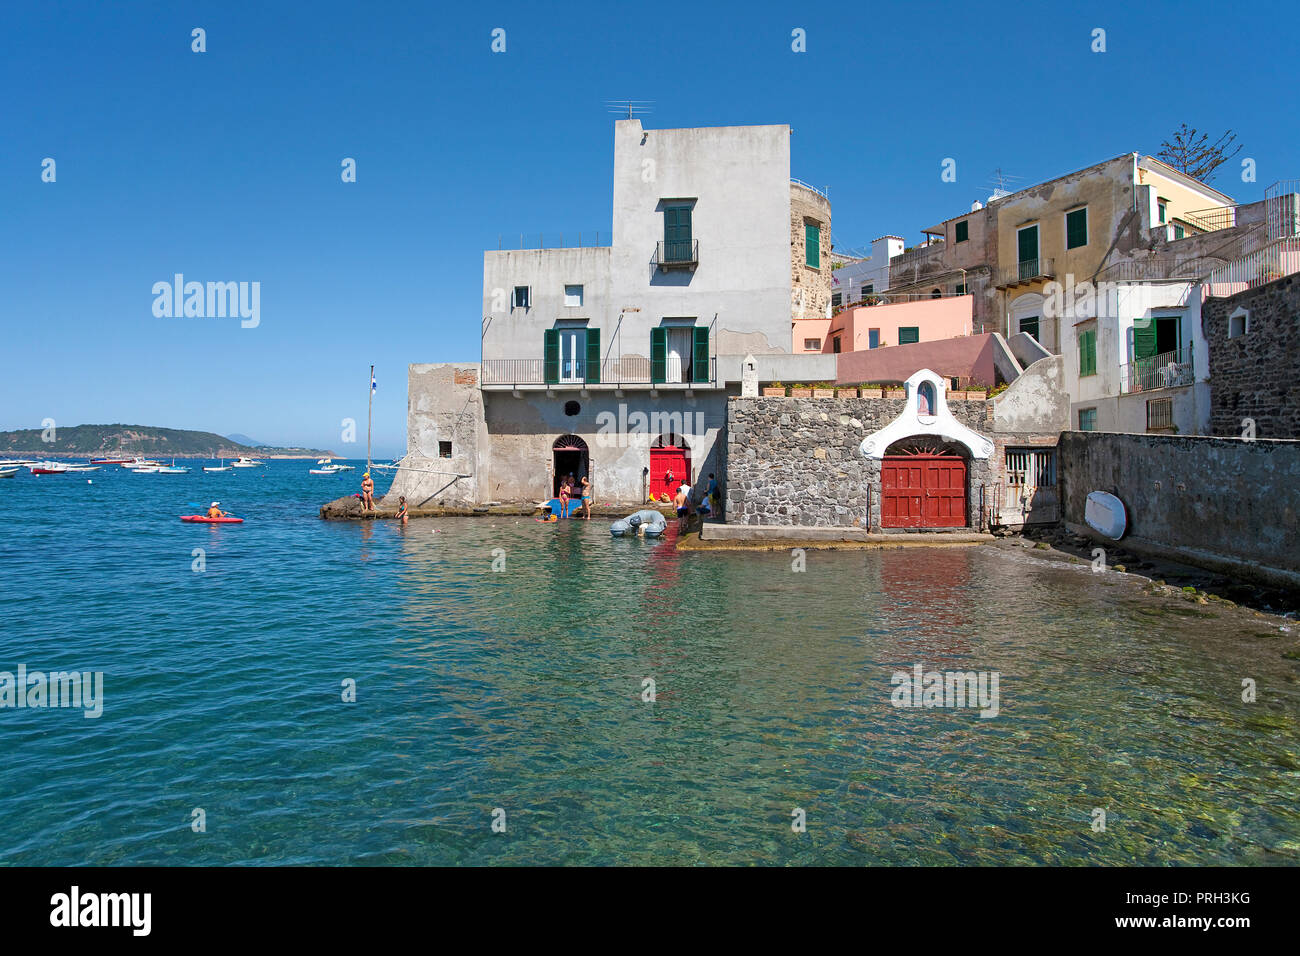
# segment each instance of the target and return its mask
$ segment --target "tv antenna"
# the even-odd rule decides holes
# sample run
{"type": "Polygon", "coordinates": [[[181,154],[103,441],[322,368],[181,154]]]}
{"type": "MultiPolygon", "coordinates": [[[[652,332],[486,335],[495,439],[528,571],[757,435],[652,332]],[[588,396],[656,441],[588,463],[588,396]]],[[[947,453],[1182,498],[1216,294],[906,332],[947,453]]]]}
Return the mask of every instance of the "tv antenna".
{"type": "Polygon", "coordinates": [[[1000,166],[993,171],[992,181],[990,184],[994,191],[994,198],[996,198],[1010,194],[1012,190],[1007,188],[1024,177],[1006,174],[1000,166]]]}
{"type": "Polygon", "coordinates": [[[652,112],[654,101],[629,99],[621,99],[612,101],[606,101],[606,112],[618,114],[625,114],[624,118],[631,119],[636,116],[652,112]]]}

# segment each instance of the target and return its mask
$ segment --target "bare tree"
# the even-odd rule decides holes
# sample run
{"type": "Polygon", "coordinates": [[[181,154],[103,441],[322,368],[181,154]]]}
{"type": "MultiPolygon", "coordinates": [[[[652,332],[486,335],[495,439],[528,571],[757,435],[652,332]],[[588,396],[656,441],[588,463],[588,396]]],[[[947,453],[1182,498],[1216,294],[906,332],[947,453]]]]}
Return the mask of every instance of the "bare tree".
{"type": "Polygon", "coordinates": [[[1208,135],[1184,124],[1172,135],[1171,140],[1163,141],[1161,150],[1156,154],[1157,158],[1197,180],[1207,183],[1213,180],[1217,168],[1233,157],[1243,148],[1239,143],[1233,151],[1227,152],[1237,137],[1233,131],[1228,130],[1212,143],[1208,139],[1208,135]]]}

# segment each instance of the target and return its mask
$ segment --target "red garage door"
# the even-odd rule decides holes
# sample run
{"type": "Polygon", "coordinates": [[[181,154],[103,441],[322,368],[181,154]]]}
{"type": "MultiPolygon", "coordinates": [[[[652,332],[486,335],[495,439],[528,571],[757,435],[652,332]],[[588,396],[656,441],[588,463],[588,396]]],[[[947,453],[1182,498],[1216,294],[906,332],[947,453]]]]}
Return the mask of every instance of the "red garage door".
{"type": "Polygon", "coordinates": [[[683,481],[691,482],[690,461],[690,450],[682,446],[669,446],[665,447],[651,447],[650,452],[650,492],[656,497],[665,492],[671,497],[675,496],[677,489],[683,481]],[[666,475],[671,470],[673,477],[672,482],[667,481],[666,475]]]}
{"type": "Polygon", "coordinates": [[[885,456],[882,471],[882,528],[942,528],[967,526],[966,500],[966,462],[962,457],[938,455],[885,456]]]}

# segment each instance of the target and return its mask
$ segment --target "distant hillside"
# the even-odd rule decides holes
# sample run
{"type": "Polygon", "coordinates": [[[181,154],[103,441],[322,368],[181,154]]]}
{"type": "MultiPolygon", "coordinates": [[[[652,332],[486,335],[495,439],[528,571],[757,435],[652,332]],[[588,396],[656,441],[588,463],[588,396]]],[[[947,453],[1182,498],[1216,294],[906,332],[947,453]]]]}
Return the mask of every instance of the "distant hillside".
{"type": "Polygon", "coordinates": [[[42,442],[42,429],[34,429],[0,432],[0,457],[31,456],[119,457],[124,456],[161,457],[230,458],[242,456],[269,458],[274,457],[340,457],[331,452],[317,449],[246,445],[209,432],[135,425],[114,424],[60,427],[55,430],[55,442],[42,442]]]}

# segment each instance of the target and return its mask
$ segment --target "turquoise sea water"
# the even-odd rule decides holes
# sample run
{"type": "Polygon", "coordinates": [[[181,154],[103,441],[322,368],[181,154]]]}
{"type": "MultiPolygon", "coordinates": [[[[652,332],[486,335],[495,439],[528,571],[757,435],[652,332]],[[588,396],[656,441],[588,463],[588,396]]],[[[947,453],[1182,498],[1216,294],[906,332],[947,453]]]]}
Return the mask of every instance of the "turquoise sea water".
{"type": "Polygon", "coordinates": [[[1274,622],[1150,599],[1108,577],[990,548],[806,554],[807,572],[793,573],[790,554],[678,553],[666,542],[611,540],[604,521],[541,524],[525,518],[414,520],[410,523],[321,523],[315,508],[356,485],[360,477],[308,478],[309,462],[271,462],[265,469],[209,475],[131,475],[111,466],[91,475],[0,480],[0,669],[104,671],[104,715],[91,721],[74,709],[0,709],[0,862],[7,864],[603,864],[1298,863],[1300,855],[1297,668],[1281,655],[1297,643],[1274,622]],[[970,710],[893,708],[891,674],[921,662],[927,669],[998,672],[1001,713],[986,721],[970,710]],[[188,526],[176,520],[215,499],[248,521],[235,527],[188,526]],[[1258,682],[1259,701],[1241,702],[1242,678],[1258,682]],[[795,808],[807,813],[807,833],[791,832],[795,808]],[[655,680],[656,702],[642,701],[643,679],[655,680]],[[194,808],[205,811],[206,833],[191,829],[194,808]],[[1094,807],[1106,810],[1106,831],[1093,831],[1094,807]],[[340,699],[347,679],[356,680],[356,703],[340,699]],[[506,832],[492,830],[494,808],[505,810],[506,832]]]}

